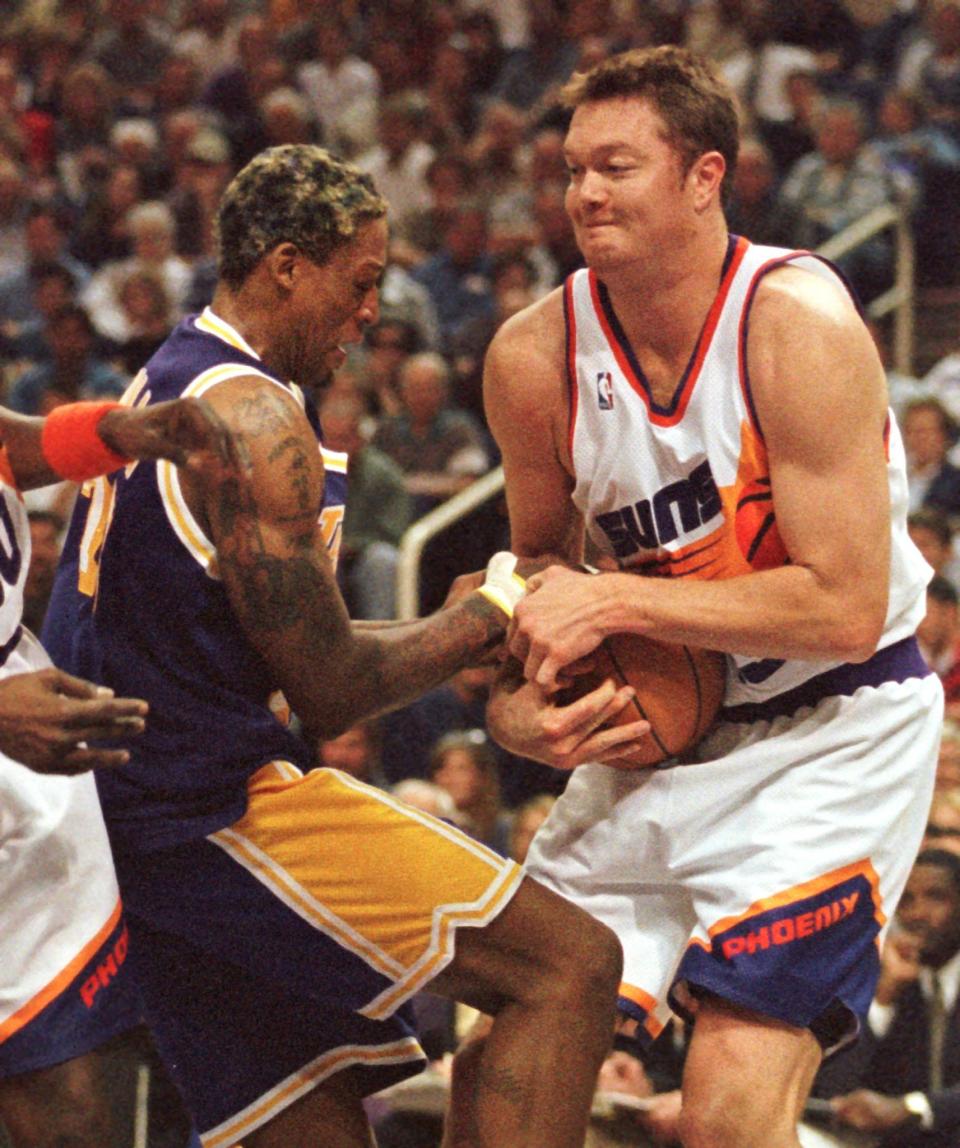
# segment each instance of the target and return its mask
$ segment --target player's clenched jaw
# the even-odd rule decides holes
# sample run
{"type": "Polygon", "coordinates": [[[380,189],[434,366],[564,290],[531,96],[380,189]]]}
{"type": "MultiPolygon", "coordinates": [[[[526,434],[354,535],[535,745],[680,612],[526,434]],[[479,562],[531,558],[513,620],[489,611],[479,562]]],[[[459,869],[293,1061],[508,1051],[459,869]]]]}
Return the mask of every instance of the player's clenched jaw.
{"type": "Polygon", "coordinates": [[[343,361],[345,346],[360,341],[367,326],[376,321],[378,314],[378,292],[386,262],[386,222],[380,218],[362,226],[353,239],[338,248],[323,265],[305,259],[291,285],[288,310],[288,370],[291,378],[307,388],[322,385],[343,361]]]}
{"type": "Polygon", "coordinates": [[[565,145],[570,180],[565,201],[581,251],[589,264],[602,275],[636,265],[652,267],[662,260],[662,248],[684,225],[684,214],[689,207],[681,156],[667,141],[665,123],[646,99],[622,97],[584,103],[574,110],[565,145]]]}

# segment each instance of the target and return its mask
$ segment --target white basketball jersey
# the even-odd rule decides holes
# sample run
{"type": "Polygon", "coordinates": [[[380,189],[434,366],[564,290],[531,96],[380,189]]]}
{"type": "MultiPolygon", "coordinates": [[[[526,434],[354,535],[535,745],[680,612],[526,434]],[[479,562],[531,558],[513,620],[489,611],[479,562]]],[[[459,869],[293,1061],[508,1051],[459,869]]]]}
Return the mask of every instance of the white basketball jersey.
{"type": "Polygon", "coordinates": [[[24,588],[30,555],[30,537],[28,517],[19,492],[0,477],[0,598],[0,663],[17,642],[23,610],[24,588]]]}
{"type": "MultiPolygon", "coordinates": [[[[602,552],[615,556],[624,569],[670,577],[725,578],[782,564],[786,558],[776,531],[766,448],[751,396],[746,343],[751,302],[763,274],[788,262],[841,284],[837,271],[814,255],[752,244],[732,236],[721,284],[690,361],[668,407],[657,405],[601,282],[589,268],[575,272],[565,283],[568,363],[571,384],[570,446],[575,478],[573,500],[583,516],[590,536],[602,552]]],[[[885,449],[892,507],[892,551],[889,607],[881,648],[912,634],[924,613],[929,569],[906,532],[907,494],[904,452],[892,415],[877,449],[885,449]]],[[[737,657],[730,658],[725,705],[759,702],[789,690],[839,663],[737,657]]]]}

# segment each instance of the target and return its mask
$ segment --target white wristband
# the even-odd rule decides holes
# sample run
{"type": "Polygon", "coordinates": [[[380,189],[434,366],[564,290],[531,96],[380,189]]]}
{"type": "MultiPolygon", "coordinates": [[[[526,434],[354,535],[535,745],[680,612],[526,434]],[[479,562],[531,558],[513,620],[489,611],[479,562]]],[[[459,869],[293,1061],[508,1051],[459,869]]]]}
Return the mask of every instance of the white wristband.
{"type": "Polygon", "coordinates": [[[505,613],[508,618],[512,617],[515,605],[525,593],[526,581],[515,572],[517,557],[511,553],[506,551],[494,554],[488,564],[484,583],[477,590],[505,613]]]}

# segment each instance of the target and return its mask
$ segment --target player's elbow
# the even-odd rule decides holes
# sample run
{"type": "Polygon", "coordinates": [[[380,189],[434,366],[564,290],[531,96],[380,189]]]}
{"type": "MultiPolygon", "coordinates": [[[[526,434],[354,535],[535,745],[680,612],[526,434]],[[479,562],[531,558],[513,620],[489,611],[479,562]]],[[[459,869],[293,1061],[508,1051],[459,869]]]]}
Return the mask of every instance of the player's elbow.
{"type": "Polygon", "coordinates": [[[833,654],[844,661],[857,663],[866,661],[876,652],[883,634],[886,617],[886,600],[882,604],[859,603],[857,607],[846,612],[833,631],[833,654]]]}

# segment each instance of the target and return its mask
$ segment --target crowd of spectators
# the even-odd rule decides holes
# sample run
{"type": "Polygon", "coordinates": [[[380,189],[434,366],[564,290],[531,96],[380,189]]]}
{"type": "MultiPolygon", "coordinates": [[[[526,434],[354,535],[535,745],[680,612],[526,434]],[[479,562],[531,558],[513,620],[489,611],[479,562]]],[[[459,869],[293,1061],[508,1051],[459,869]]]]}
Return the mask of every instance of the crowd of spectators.
{"type": "MultiPolygon", "coordinates": [[[[411,522],[497,464],[497,454],[483,417],[481,378],[484,349],[502,321],[560,284],[581,262],[564,209],[563,113],[556,93],[571,73],[621,49],[680,42],[714,57],[739,99],[745,136],[727,207],[732,230],[758,242],[814,248],[879,204],[900,205],[910,216],[920,284],[960,286],[960,0],[324,0],[20,0],[0,15],[0,401],[29,414],[78,398],[119,395],[179,319],[208,305],[214,280],[215,216],[220,194],[234,173],[262,148],[284,142],[320,142],[372,173],[390,205],[391,244],[378,321],[335,378],[321,412],[330,446],[348,452],[353,480],[344,531],[342,586],[355,617],[394,617],[397,545],[411,522]]],[[[481,732],[490,671],[469,671],[407,710],[318,750],[318,759],[388,788],[417,779],[417,791],[496,848],[507,851],[524,802],[562,789],[563,776],[502,753],[481,732]]],[[[960,722],[960,446],[960,340],[956,350],[921,380],[889,373],[891,397],[903,428],[910,469],[911,531],[937,572],[922,638],[929,659],[947,683],[950,718],[960,722]]],[[[426,550],[421,606],[435,608],[454,575],[476,567],[507,541],[503,507],[495,501],[426,550]]],[[[890,287],[893,246],[881,235],[840,262],[864,302],[890,287]]],[[[37,505],[38,570],[32,617],[39,626],[58,520],[70,503],[63,489],[37,505]]],[[[941,796],[941,846],[960,838],[947,822],[960,792],[945,780],[941,796]]]]}

